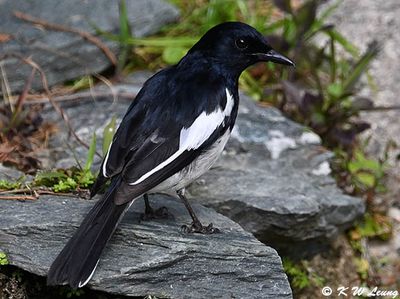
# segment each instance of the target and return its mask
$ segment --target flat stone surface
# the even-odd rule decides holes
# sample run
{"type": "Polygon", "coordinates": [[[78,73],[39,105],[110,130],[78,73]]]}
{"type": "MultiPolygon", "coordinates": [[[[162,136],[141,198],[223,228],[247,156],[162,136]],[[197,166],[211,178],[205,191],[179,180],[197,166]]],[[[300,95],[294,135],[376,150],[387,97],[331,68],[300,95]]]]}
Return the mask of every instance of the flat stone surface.
{"type": "MultiPolygon", "coordinates": [[[[0,0],[0,33],[4,35],[10,35],[10,41],[0,42],[0,53],[19,53],[25,57],[30,56],[45,72],[50,85],[79,77],[87,74],[98,73],[108,68],[111,64],[102,51],[93,44],[83,39],[78,34],[48,30],[20,20],[13,16],[13,11],[19,11],[44,20],[51,23],[55,23],[86,32],[95,33],[94,25],[104,31],[118,33],[119,25],[118,1],[98,0],[94,1],[71,0],[65,1],[41,0],[28,1],[24,0],[0,0]]],[[[176,8],[162,0],[126,0],[129,20],[133,34],[138,37],[154,33],[163,25],[176,19],[179,14],[176,8]]],[[[4,67],[10,86],[14,91],[22,89],[32,69],[13,58],[5,61],[4,67]]],[[[118,48],[117,43],[103,39],[113,52],[117,54],[118,48]]],[[[33,83],[33,87],[42,89],[41,81],[37,77],[33,83]]]]}
{"type": "MultiPolygon", "coordinates": [[[[292,298],[291,290],[282,267],[281,261],[275,250],[264,245],[234,222],[210,209],[194,204],[194,209],[201,220],[205,223],[213,222],[215,226],[221,228],[221,233],[211,235],[185,234],[180,231],[181,224],[190,224],[190,218],[182,203],[165,195],[150,196],[153,207],[167,206],[171,215],[170,219],[148,221],[139,223],[140,214],[143,210],[143,200],[137,200],[126,214],[104,252],[94,276],[88,285],[90,288],[123,295],[140,296],[152,295],[162,298],[292,298]]],[[[7,254],[10,264],[39,275],[45,275],[51,263],[78,226],[87,212],[92,206],[94,202],[67,197],[41,196],[39,200],[26,202],[12,201],[0,201],[0,250],[7,254]]]]}
{"type": "Polygon", "coordinates": [[[16,169],[12,168],[6,167],[1,163],[0,164],[0,180],[13,181],[17,180],[20,178],[24,177],[25,175],[24,173],[16,169]]]}
{"type": "MultiPolygon", "coordinates": [[[[262,108],[242,94],[238,119],[231,138],[222,157],[214,168],[204,175],[189,188],[190,197],[203,204],[211,207],[234,220],[261,240],[278,248],[285,248],[287,242],[295,242],[331,238],[340,231],[350,226],[355,219],[364,213],[364,205],[361,199],[345,195],[337,188],[334,179],[330,176],[329,159],[333,156],[320,145],[320,138],[302,126],[290,121],[274,108],[262,108]]],[[[114,114],[120,119],[125,113],[129,101],[120,100],[110,104],[110,100],[97,99],[81,100],[79,106],[73,103],[65,103],[64,107],[79,135],[89,143],[95,131],[99,141],[98,148],[100,152],[103,129],[114,114]]],[[[52,142],[53,151],[50,161],[56,162],[54,166],[61,167],[68,167],[76,164],[71,152],[66,145],[72,143],[65,131],[61,131],[52,142]]],[[[78,144],[74,149],[76,155],[84,162],[87,150],[78,144]]],[[[51,109],[44,114],[46,119],[59,121],[59,117],[51,109]]],[[[114,87],[137,92],[139,86],[133,84],[114,87]]],[[[97,171],[101,160],[96,158],[94,167],[97,171]]],[[[139,77],[132,82],[142,81],[139,77]]]]}
{"type": "Polygon", "coordinates": [[[363,213],[364,207],[361,199],[345,195],[338,189],[334,180],[330,175],[329,159],[333,156],[320,145],[318,136],[299,125],[283,117],[278,110],[271,108],[262,108],[243,95],[239,114],[234,133],[222,158],[214,168],[189,187],[190,194],[203,204],[210,206],[239,223],[242,227],[256,235],[261,240],[283,250],[286,243],[331,238],[340,231],[350,226],[353,221],[363,213]]]}

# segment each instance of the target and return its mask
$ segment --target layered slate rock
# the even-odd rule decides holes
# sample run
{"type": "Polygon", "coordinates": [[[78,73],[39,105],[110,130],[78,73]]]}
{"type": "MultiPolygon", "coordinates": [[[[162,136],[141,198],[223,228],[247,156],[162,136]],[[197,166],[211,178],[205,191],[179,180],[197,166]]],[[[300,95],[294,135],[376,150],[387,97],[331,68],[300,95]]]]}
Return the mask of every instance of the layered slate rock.
{"type": "MultiPolygon", "coordinates": [[[[264,245],[234,222],[210,209],[194,204],[194,209],[204,223],[212,222],[221,229],[221,233],[212,235],[186,234],[180,231],[180,227],[185,224],[190,224],[190,218],[183,204],[166,195],[157,195],[149,197],[154,207],[167,206],[170,214],[169,219],[140,222],[140,214],[144,209],[142,200],[136,201],[125,215],[114,235],[107,246],[96,271],[88,287],[112,293],[135,296],[153,295],[160,298],[292,298],[291,291],[279,257],[274,249],[264,245]]],[[[94,202],[67,197],[41,196],[39,200],[26,202],[0,201],[0,250],[6,253],[10,264],[39,275],[46,275],[50,264],[76,229],[89,209],[93,206],[94,202]]]]}
{"type": "Polygon", "coordinates": [[[235,130],[223,156],[215,167],[189,188],[191,195],[205,205],[210,206],[239,223],[247,230],[256,235],[260,240],[283,249],[287,243],[331,238],[347,227],[364,212],[364,205],[361,199],[345,195],[337,187],[335,181],[330,175],[329,160],[333,154],[321,147],[319,137],[302,126],[293,122],[282,116],[278,110],[271,108],[262,108],[243,95],[235,130]]]}
{"type": "MultiPolygon", "coordinates": [[[[260,107],[245,95],[241,95],[241,100],[238,119],[231,138],[222,156],[215,167],[203,176],[189,188],[190,198],[214,209],[237,222],[264,242],[280,249],[294,251],[288,244],[315,244],[309,241],[325,241],[347,227],[364,212],[364,205],[361,199],[345,195],[337,188],[334,180],[330,175],[329,160],[333,155],[321,146],[319,137],[302,126],[287,119],[277,109],[260,107]]],[[[66,103],[64,107],[79,135],[89,142],[94,131],[100,140],[105,126],[114,114],[121,120],[129,103],[121,99],[110,104],[110,99],[97,97],[95,101],[81,99],[80,104],[66,103]]],[[[65,152],[66,144],[71,141],[64,130],[52,142],[53,148],[51,161],[57,161],[56,166],[68,167],[76,163],[71,153],[65,152]]],[[[139,89],[136,84],[115,86],[115,90],[134,93],[139,89]]],[[[84,161],[87,150],[77,145],[75,152],[84,161]]],[[[46,113],[46,118],[56,121],[59,117],[50,110],[46,113]]],[[[95,170],[101,160],[96,160],[95,170]]]]}
{"type": "MultiPolygon", "coordinates": [[[[97,27],[106,32],[118,33],[119,23],[118,1],[98,0],[94,2],[78,0],[59,1],[47,0],[34,1],[18,0],[5,0],[0,2],[0,31],[4,38],[0,45],[0,54],[15,53],[31,58],[44,70],[50,85],[79,77],[83,75],[101,72],[111,66],[110,62],[99,48],[76,34],[45,29],[20,20],[13,15],[13,11],[20,11],[49,22],[54,23],[94,34],[97,27]]],[[[174,20],[178,17],[177,9],[163,0],[130,0],[126,2],[130,25],[134,36],[141,37],[156,32],[163,25],[174,20]]],[[[19,60],[9,58],[5,62],[4,68],[12,90],[21,90],[31,71],[31,67],[23,64],[19,60]]],[[[104,39],[105,44],[115,53],[119,50],[117,43],[104,39]]],[[[33,84],[34,88],[42,88],[39,78],[35,78],[33,84]]]]}

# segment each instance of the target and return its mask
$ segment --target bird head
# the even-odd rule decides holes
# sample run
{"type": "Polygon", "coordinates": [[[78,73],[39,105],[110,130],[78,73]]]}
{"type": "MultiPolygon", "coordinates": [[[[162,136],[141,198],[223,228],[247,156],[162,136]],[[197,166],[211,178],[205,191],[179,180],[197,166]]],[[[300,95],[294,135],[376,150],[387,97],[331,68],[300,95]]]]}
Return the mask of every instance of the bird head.
{"type": "Polygon", "coordinates": [[[201,54],[221,66],[235,71],[240,73],[249,66],[255,63],[264,61],[266,62],[270,61],[275,63],[294,66],[294,63],[286,57],[273,50],[261,33],[254,28],[246,24],[239,22],[227,22],[218,25],[210,29],[191,49],[187,54],[201,54]]]}

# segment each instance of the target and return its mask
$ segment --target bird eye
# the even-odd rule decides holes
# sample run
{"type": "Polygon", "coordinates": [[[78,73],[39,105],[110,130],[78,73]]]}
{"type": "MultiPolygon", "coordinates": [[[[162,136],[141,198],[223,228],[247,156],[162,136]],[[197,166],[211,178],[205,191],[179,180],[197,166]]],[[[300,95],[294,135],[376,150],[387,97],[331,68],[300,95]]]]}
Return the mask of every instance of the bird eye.
{"type": "Polygon", "coordinates": [[[245,41],[244,39],[237,39],[235,42],[236,45],[238,49],[242,50],[247,48],[248,46],[248,45],[245,41]]]}

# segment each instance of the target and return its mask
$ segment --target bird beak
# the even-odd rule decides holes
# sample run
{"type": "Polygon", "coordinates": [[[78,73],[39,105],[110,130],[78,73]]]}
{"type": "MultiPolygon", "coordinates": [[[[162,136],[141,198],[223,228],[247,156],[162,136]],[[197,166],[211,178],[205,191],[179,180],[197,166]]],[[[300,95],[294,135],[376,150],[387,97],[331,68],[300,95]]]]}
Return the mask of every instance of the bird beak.
{"type": "Polygon", "coordinates": [[[269,61],[280,64],[292,66],[294,67],[295,65],[290,59],[282,55],[275,51],[276,50],[271,49],[266,53],[261,53],[257,54],[258,58],[262,61],[269,61]]]}

